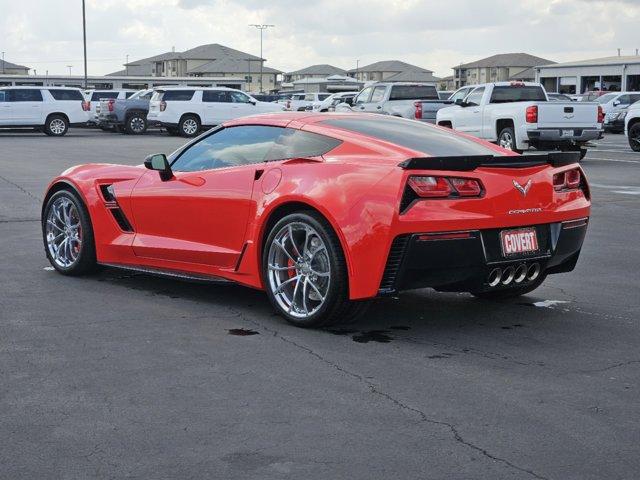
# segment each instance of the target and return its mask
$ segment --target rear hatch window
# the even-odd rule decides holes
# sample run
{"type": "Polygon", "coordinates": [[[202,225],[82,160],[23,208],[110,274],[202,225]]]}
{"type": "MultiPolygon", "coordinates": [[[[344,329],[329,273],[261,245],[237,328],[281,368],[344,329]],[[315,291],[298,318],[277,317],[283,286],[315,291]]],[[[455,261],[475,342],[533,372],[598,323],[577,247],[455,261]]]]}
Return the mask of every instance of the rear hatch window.
{"type": "Polygon", "coordinates": [[[398,85],[391,88],[390,100],[437,100],[439,97],[436,89],[434,86],[420,85],[398,85]]]}
{"type": "Polygon", "coordinates": [[[382,117],[378,118],[364,118],[360,119],[350,118],[325,120],[321,123],[369,136],[407,148],[421,152],[427,155],[438,156],[489,155],[499,156],[500,154],[491,148],[448,131],[418,122],[391,117],[382,117]]]}
{"type": "Polygon", "coordinates": [[[91,97],[91,101],[97,101],[103,99],[116,99],[118,96],[118,92],[108,91],[110,92],[93,92],[91,97]]]}

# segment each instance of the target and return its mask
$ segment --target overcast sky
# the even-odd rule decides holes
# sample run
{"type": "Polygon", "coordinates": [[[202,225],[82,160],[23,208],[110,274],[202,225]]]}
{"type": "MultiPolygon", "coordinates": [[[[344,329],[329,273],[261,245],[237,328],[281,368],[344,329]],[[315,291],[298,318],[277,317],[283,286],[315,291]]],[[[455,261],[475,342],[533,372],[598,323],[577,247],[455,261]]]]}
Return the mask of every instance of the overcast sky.
{"type": "MultiPolygon", "coordinates": [[[[354,68],[358,59],[361,65],[381,60],[400,59],[434,71],[439,76],[450,75],[452,66],[498,53],[525,52],[555,61],[565,61],[615,55],[617,47],[630,56],[640,45],[640,0],[274,0],[87,0],[87,22],[89,75],[101,75],[121,69],[127,55],[133,60],[169,51],[174,47],[179,51],[208,43],[218,43],[259,55],[259,32],[247,25],[251,23],[269,23],[277,26],[265,32],[264,53],[268,66],[288,71],[319,63],[329,63],[342,68],[354,68]]],[[[5,60],[35,68],[39,74],[68,74],[70,64],[74,74],[82,74],[81,0],[0,0],[0,51],[5,51],[5,60]]]]}

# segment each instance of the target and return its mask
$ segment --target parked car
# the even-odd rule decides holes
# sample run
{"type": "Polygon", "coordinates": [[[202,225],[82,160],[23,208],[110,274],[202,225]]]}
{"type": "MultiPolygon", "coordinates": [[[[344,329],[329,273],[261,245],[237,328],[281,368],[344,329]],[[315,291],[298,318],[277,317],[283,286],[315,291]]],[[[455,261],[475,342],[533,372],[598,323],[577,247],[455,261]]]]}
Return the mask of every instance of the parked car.
{"type": "Polygon", "coordinates": [[[341,103],[351,104],[353,99],[359,92],[339,92],[331,95],[324,100],[320,102],[315,102],[312,106],[311,110],[321,112],[335,111],[335,106],[341,103]]]}
{"type": "Polygon", "coordinates": [[[122,89],[120,90],[89,90],[85,91],[85,97],[89,104],[91,114],[89,120],[89,124],[93,125],[97,125],[98,118],[100,107],[100,101],[104,99],[123,99],[128,98],[136,92],[136,90],[126,89],[122,89]]]}
{"type": "Polygon", "coordinates": [[[318,104],[328,98],[332,94],[328,93],[314,93],[299,93],[291,94],[290,98],[286,98],[278,102],[284,104],[286,110],[293,111],[300,111],[311,110],[314,104],[318,104]]]}
{"type": "Polygon", "coordinates": [[[440,100],[448,100],[450,96],[455,92],[453,91],[438,91],[438,96],[440,100]]]}
{"type": "MultiPolygon", "coordinates": [[[[171,155],[152,154],[140,166],[130,157],[124,166],[104,163],[71,167],[51,181],[42,203],[42,238],[47,259],[58,273],[73,276],[89,274],[98,264],[186,279],[235,282],[265,291],[276,312],[297,327],[322,327],[341,322],[347,323],[362,315],[371,299],[412,289],[430,287],[439,291],[468,292],[480,298],[499,299],[518,297],[537,289],[549,275],[572,271],[579,257],[589,221],[591,204],[588,184],[574,152],[520,156],[483,141],[417,122],[383,115],[287,113],[234,120],[188,143],[171,155]]],[[[80,280],[75,283],[77,302],[82,299],[80,280]]]]}
{"type": "Polygon", "coordinates": [[[628,108],[625,118],[625,134],[627,135],[629,144],[633,151],[640,152],[640,102],[636,102],[628,108]]]}
{"type": "Polygon", "coordinates": [[[456,100],[456,105],[439,110],[437,114],[437,123],[474,136],[497,143],[504,148],[515,151],[522,151],[531,147],[541,150],[573,150],[581,152],[581,158],[586,155],[586,144],[601,137],[604,114],[600,105],[589,102],[578,103],[572,102],[549,101],[542,84],[529,82],[499,82],[478,85],[462,100],[456,100]]]}
{"type": "Polygon", "coordinates": [[[603,130],[608,133],[624,133],[626,115],[627,115],[629,107],[627,106],[623,108],[617,108],[612,110],[605,114],[605,117],[603,125],[603,130]]]}
{"type": "MultiPolygon", "coordinates": [[[[420,121],[435,124],[436,122],[437,112],[441,109],[453,105],[456,99],[463,99],[475,86],[467,86],[450,93],[446,99],[432,100],[418,100],[414,102],[414,119],[420,121]]],[[[439,96],[443,92],[438,92],[439,96]]]]}
{"type": "Polygon", "coordinates": [[[149,103],[154,91],[153,89],[138,91],[126,99],[115,99],[101,100],[97,123],[99,127],[105,130],[111,129],[117,131],[123,131],[124,133],[137,135],[145,133],[148,127],[147,116],[149,109],[149,103]]]}
{"type": "Polygon", "coordinates": [[[569,95],[558,93],[551,93],[547,92],[547,94],[549,101],[574,101],[569,95]]]}
{"type": "Polygon", "coordinates": [[[192,137],[197,135],[203,127],[211,127],[233,119],[258,113],[265,113],[283,111],[284,107],[278,103],[260,102],[247,94],[238,90],[222,87],[174,87],[170,88],[157,88],[151,98],[147,118],[149,125],[157,125],[163,127],[171,134],[177,134],[187,137],[192,137]]]}
{"type": "Polygon", "coordinates": [[[89,119],[89,107],[80,89],[61,87],[0,87],[0,128],[36,128],[51,136],[64,136],[71,126],[85,126],[89,119]]]}
{"type": "Polygon", "coordinates": [[[607,93],[597,98],[595,101],[602,106],[603,111],[606,114],[615,110],[623,109],[640,100],[640,92],[614,92],[612,93],[607,93]]]}
{"type": "Polygon", "coordinates": [[[336,111],[351,111],[358,112],[377,113],[402,117],[411,119],[415,118],[415,102],[418,100],[438,100],[439,98],[435,86],[426,84],[414,83],[403,83],[379,82],[364,88],[353,100],[353,106],[343,103],[336,106],[336,111]]]}

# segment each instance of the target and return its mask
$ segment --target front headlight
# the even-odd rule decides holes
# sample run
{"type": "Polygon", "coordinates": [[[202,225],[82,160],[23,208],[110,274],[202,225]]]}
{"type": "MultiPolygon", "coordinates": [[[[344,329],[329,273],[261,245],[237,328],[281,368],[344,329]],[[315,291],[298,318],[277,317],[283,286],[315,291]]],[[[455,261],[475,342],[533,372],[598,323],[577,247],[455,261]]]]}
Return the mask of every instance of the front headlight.
{"type": "Polygon", "coordinates": [[[623,111],[618,114],[617,119],[622,120],[626,118],[628,112],[627,111],[623,111]]]}

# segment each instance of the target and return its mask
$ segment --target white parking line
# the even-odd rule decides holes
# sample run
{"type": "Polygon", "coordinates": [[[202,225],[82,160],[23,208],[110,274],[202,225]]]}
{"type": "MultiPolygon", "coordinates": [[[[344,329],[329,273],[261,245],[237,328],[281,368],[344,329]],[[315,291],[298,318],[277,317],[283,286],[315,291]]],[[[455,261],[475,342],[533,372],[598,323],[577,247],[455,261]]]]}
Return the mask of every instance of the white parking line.
{"type": "Polygon", "coordinates": [[[640,160],[629,160],[621,159],[603,158],[599,158],[587,157],[582,161],[586,160],[591,161],[597,161],[614,162],[625,163],[640,164],[640,160]]]}
{"type": "Polygon", "coordinates": [[[633,151],[629,148],[613,149],[607,149],[593,148],[588,151],[597,152],[620,153],[636,154],[638,153],[633,151]]]}

